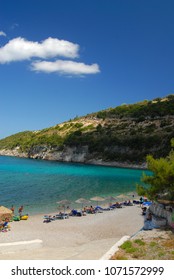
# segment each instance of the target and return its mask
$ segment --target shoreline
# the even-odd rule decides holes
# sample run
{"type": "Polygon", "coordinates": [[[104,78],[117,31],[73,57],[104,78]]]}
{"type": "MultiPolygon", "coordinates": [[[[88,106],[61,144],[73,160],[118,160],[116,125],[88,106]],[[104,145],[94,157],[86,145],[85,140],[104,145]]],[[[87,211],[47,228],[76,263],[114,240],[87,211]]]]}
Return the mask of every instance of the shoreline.
{"type": "Polygon", "coordinates": [[[38,159],[29,157],[25,154],[23,153],[19,154],[21,153],[16,154],[16,150],[14,153],[13,150],[0,150],[0,156],[4,156],[11,157],[21,158],[35,160],[51,161],[55,162],[66,163],[72,163],[77,164],[92,165],[110,167],[123,168],[134,169],[147,170],[147,163],[145,162],[141,164],[137,164],[124,162],[108,161],[104,161],[100,159],[95,159],[84,161],[65,161],[41,158],[38,159]]]}
{"type": "Polygon", "coordinates": [[[87,214],[86,216],[78,217],[69,217],[69,219],[59,220],[53,221],[49,223],[43,223],[43,215],[37,214],[29,217],[29,219],[25,221],[13,222],[10,225],[12,230],[5,233],[1,233],[1,243],[25,241],[29,241],[38,239],[43,241],[43,247],[36,249],[20,250],[20,251],[13,253],[0,254],[0,259],[34,259],[32,260],[40,259],[79,260],[95,260],[99,259],[117,242],[125,235],[131,236],[143,227],[143,218],[141,214],[141,210],[139,206],[135,205],[133,206],[126,206],[120,209],[116,209],[95,214],[87,214]]]}
{"type": "Polygon", "coordinates": [[[129,164],[125,162],[124,163],[122,162],[111,162],[107,161],[109,162],[98,160],[94,160],[90,161],[83,163],[85,164],[101,166],[110,167],[123,168],[132,169],[147,170],[147,165],[146,163],[138,164],[129,164]]]}

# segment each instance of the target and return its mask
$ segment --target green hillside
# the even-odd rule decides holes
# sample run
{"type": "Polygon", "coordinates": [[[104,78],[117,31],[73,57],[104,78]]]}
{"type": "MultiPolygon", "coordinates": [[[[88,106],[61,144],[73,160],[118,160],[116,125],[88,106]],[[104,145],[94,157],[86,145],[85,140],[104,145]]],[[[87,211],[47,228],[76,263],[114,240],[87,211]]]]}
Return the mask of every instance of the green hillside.
{"type": "MultiPolygon", "coordinates": [[[[82,147],[88,147],[87,161],[91,159],[101,159],[104,161],[117,161],[141,162],[145,161],[146,155],[150,153],[156,157],[166,156],[170,150],[170,142],[174,135],[174,95],[170,95],[164,98],[158,98],[152,101],[145,101],[134,104],[126,104],[81,117],[59,124],[55,126],[38,131],[29,131],[21,132],[0,140],[0,150],[12,150],[17,148],[19,153],[25,152],[28,157],[33,157],[40,149],[46,153],[49,149],[49,153],[62,152],[68,147],[75,147],[79,149],[82,147]]],[[[42,155],[35,158],[42,158],[42,155]]]]}

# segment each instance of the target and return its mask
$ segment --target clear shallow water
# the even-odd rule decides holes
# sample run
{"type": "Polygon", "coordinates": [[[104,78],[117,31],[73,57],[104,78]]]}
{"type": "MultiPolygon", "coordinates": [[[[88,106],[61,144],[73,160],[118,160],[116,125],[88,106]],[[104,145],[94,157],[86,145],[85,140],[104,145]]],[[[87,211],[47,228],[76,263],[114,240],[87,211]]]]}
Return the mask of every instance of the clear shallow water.
{"type": "Polygon", "coordinates": [[[0,156],[0,204],[10,208],[12,204],[15,205],[17,212],[18,207],[23,204],[25,212],[31,214],[53,212],[57,210],[57,206],[56,202],[65,199],[72,201],[72,205],[78,199],[82,197],[86,199],[89,199],[95,196],[115,196],[124,193],[135,191],[135,185],[140,182],[143,170],[110,167],[87,165],[80,164],[62,163],[49,161],[35,160],[0,156]]]}

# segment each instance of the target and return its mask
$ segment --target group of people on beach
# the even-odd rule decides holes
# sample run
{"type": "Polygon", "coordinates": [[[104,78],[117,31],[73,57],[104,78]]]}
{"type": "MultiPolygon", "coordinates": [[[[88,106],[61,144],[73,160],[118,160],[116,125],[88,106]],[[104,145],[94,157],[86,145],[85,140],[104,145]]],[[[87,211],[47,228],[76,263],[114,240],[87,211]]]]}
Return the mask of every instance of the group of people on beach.
{"type": "Polygon", "coordinates": [[[129,206],[134,204],[129,200],[130,201],[121,202],[123,203],[116,202],[113,204],[110,203],[108,207],[103,207],[99,206],[93,207],[92,205],[90,206],[86,206],[84,207],[80,210],[73,209],[68,213],[59,212],[58,214],[51,216],[53,215],[44,215],[44,219],[43,222],[46,223],[50,222],[57,219],[65,219],[69,217],[70,216],[86,216],[87,214],[91,214],[102,213],[103,211],[116,209],[117,208],[121,208],[124,206],[129,206]]]}
{"type": "Polygon", "coordinates": [[[94,214],[95,212],[95,210],[93,206],[87,207],[86,205],[83,210],[83,213],[89,213],[94,214]]]}
{"type": "MultiPolygon", "coordinates": [[[[22,214],[24,207],[22,204],[18,209],[18,212],[19,216],[22,216],[22,214]]],[[[11,210],[14,215],[15,209],[14,205],[13,204],[10,209],[11,209],[11,210]]]]}
{"type": "MultiPolygon", "coordinates": [[[[0,231],[5,232],[3,231],[8,231],[9,229],[9,225],[8,225],[10,221],[9,217],[7,217],[3,220],[0,220],[0,231]]],[[[23,205],[21,205],[18,209],[18,213],[21,218],[23,210],[24,209],[23,205]]],[[[14,205],[12,205],[10,209],[11,210],[13,215],[14,215],[15,209],[14,205]]]]}

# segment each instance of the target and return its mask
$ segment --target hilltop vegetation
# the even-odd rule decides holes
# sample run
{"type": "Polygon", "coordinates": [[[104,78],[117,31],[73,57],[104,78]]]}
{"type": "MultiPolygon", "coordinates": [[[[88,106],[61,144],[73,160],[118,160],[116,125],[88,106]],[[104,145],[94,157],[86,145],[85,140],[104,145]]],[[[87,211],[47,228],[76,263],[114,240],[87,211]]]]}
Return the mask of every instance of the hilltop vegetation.
{"type": "Polygon", "coordinates": [[[167,115],[174,115],[174,95],[169,95],[165,98],[157,98],[152,101],[144,100],[143,102],[139,102],[135,104],[124,104],[115,108],[111,108],[107,110],[101,111],[97,113],[97,117],[100,118],[122,118],[124,117],[135,118],[139,121],[142,121],[148,118],[153,119],[159,117],[163,117],[167,115]]]}
{"type": "Polygon", "coordinates": [[[174,95],[170,95],[164,98],[158,98],[152,101],[145,101],[134,104],[126,104],[105,110],[82,117],[76,118],[55,126],[38,131],[29,131],[21,132],[0,140],[0,150],[12,150],[17,149],[19,153],[24,153],[29,157],[51,159],[52,154],[56,160],[55,153],[61,153],[61,160],[65,159],[63,157],[68,148],[72,148],[76,147],[76,154],[84,152],[83,147],[86,147],[85,152],[84,161],[88,161],[92,159],[100,159],[104,161],[114,161],[136,163],[144,162],[147,154],[151,154],[156,157],[166,156],[170,150],[170,144],[171,140],[174,136],[174,95]],[[49,158],[45,155],[49,153],[49,158]]]}

